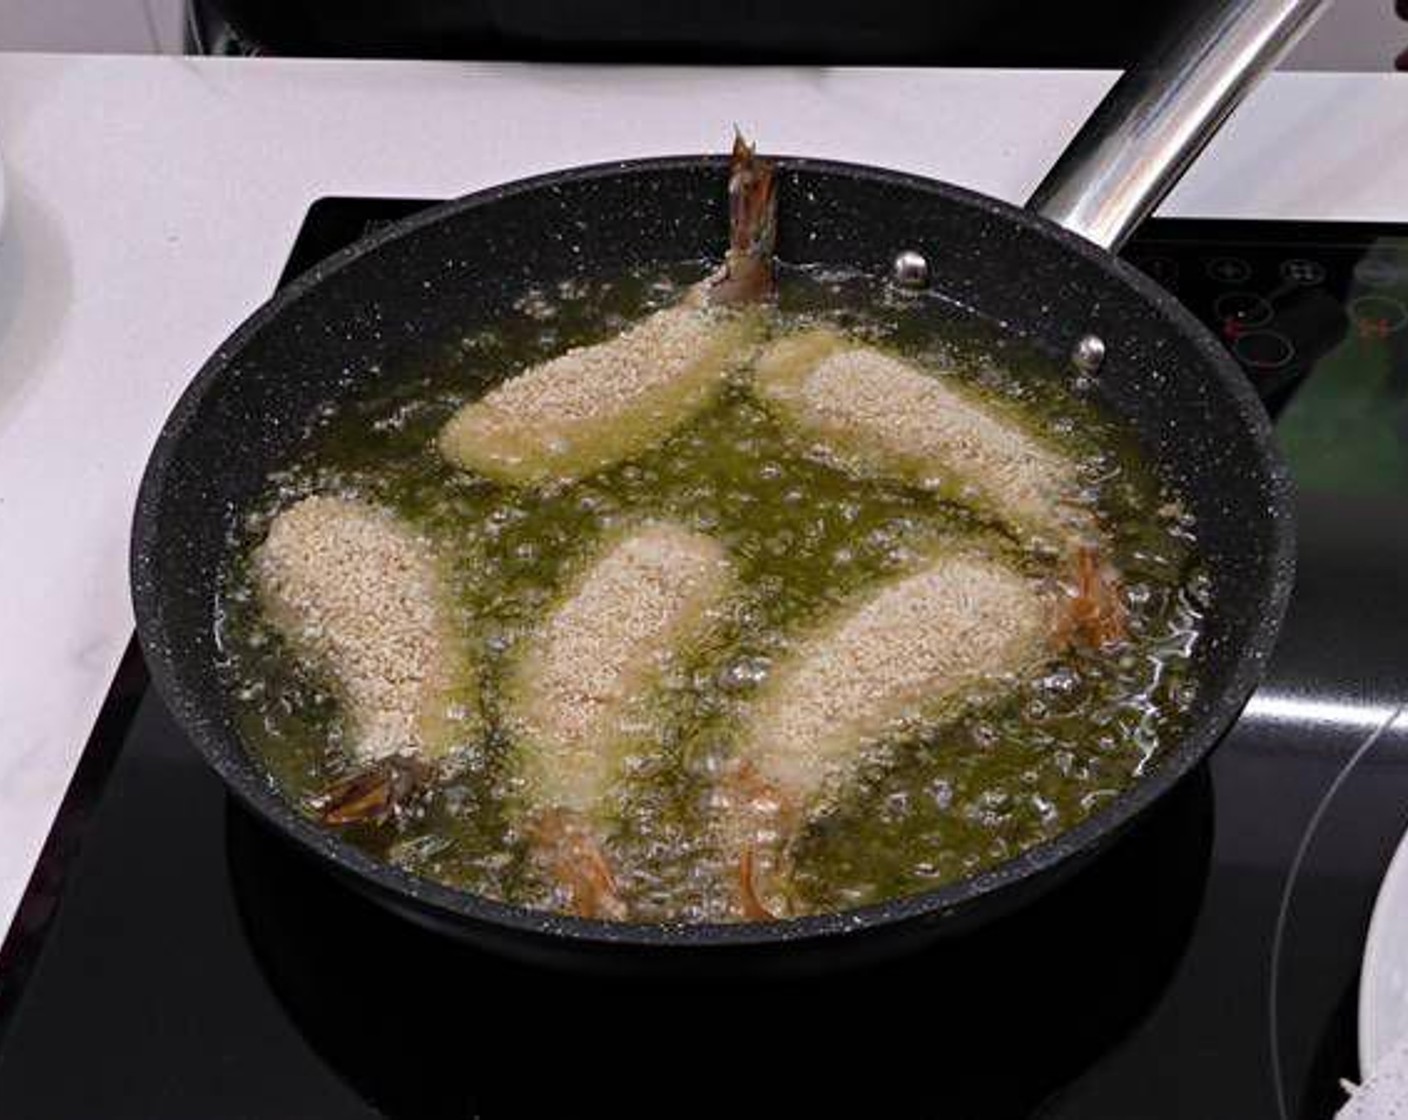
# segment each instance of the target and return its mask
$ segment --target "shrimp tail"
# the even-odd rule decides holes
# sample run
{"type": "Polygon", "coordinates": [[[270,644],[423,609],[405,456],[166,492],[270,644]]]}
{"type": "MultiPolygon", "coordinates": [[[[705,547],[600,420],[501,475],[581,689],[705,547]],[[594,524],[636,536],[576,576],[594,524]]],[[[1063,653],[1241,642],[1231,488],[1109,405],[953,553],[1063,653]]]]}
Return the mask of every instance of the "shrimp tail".
{"type": "Polygon", "coordinates": [[[403,811],[415,797],[426,790],[432,778],[432,767],[409,756],[392,755],[335,782],[311,799],[310,805],[322,823],[336,826],[360,823],[381,823],[403,811]]]}
{"type": "Polygon", "coordinates": [[[766,906],[760,896],[757,852],[755,844],[745,843],[742,848],[739,857],[737,871],[738,910],[746,921],[767,921],[774,920],[779,916],[766,906]]]}
{"type": "Polygon", "coordinates": [[[736,306],[760,302],[771,297],[774,289],[774,256],[777,210],[775,167],[770,161],[757,157],[755,148],[736,131],[731,157],[728,189],[730,228],[730,241],[725,263],[708,282],[707,299],[713,305],[736,306]]]}
{"type": "Polygon", "coordinates": [[[568,892],[572,912],[581,917],[621,921],[628,917],[627,908],[619,893],[612,868],[590,826],[580,815],[563,808],[541,814],[534,831],[533,843],[553,880],[568,892]]]}
{"type": "Polygon", "coordinates": [[[1121,584],[1118,573],[1112,565],[1101,558],[1096,548],[1090,545],[1082,545],[1074,552],[1071,574],[1072,593],[1062,623],[1058,630],[1058,640],[1063,644],[1076,642],[1097,650],[1119,643],[1127,636],[1128,614],[1120,592],[1121,584]]]}
{"type": "Polygon", "coordinates": [[[730,806],[732,845],[736,852],[735,911],[745,921],[769,921],[788,916],[794,909],[790,895],[791,867],[791,842],[797,831],[800,814],[777,787],[759,774],[746,760],[736,765],[725,780],[725,788],[730,806]]]}

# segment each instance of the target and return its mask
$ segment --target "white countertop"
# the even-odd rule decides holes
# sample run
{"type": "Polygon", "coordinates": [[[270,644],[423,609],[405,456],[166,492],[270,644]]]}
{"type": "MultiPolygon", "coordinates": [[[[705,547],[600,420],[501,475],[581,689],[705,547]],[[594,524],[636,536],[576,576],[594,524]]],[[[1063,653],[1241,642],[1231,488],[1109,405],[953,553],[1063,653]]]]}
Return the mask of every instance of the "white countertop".
{"type": "MultiPolygon", "coordinates": [[[[7,927],[132,629],[125,567],[130,510],[144,461],[167,410],[207,353],[271,291],[308,203],[323,193],[447,197],[554,167],[625,157],[722,149],[734,121],[769,150],[873,163],[942,177],[1013,200],[1023,198],[1112,79],[1101,73],[867,70],[631,70],[499,65],[0,55],[0,159],[5,164],[7,207],[0,239],[0,932],[7,927]]],[[[1165,214],[1390,220],[1408,217],[1408,142],[1408,80],[1391,75],[1296,74],[1273,77],[1241,111],[1169,201],[1165,214]]]]}

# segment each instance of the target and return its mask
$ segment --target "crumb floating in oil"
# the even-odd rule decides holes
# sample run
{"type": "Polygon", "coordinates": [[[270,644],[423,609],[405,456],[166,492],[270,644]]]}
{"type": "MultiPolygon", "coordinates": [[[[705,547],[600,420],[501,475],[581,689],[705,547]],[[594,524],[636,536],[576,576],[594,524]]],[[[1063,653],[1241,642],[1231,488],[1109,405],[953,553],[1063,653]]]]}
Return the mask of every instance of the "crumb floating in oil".
{"type": "MultiPolygon", "coordinates": [[[[301,804],[354,769],[355,732],[330,681],[301,664],[260,610],[251,555],[276,515],[311,494],[342,496],[385,507],[435,542],[451,604],[448,612],[479,673],[475,718],[485,732],[456,737],[450,774],[387,824],[351,824],[344,835],[379,856],[443,883],[530,906],[559,907],[562,893],[529,858],[534,835],[513,807],[523,791],[508,714],[514,666],[570,583],[582,556],[634,523],[669,520],[726,548],[737,583],[722,625],[661,682],[669,697],[653,730],[659,749],[632,755],[605,815],[615,883],[636,920],[735,920],[736,857],[716,837],[724,777],[778,670],[817,628],[942,549],[977,549],[1035,580],[1051,576],[1051,556],[1024,547],[991,507],[845,463],[758,400],[743,369],[731,369],[711,398],[660,442],[588,475],[541,488],[505,484],[449,465],[435,452],[437,432],[487,381],[611,334],[674,302],[700,272],[684,265],[666,276],[639,274],[530,293],[552,315],[525,315],[445,347],[443,372],[398,378],[395,387],[324,409],[299,457],[271,479],[267,495],[234,531],[222,635],[244,736],[284,793],[301,804]]],[[[1083,503],[1096,511],[1121,580],[1125,638],[1110,652],[1073,642],[999,694],[860,755],[844,787],[819,800],[799,827],[789,860],[794,913],[849,907],[929,888],[996,864],[1071,827],[1139,777],[1177,730],[1193,695],[1189,667],[1202,601],[1191,528],[1177,501],[1148,473],[1125,434],[1093,402],[1068,388],[1058,367],[976,318],[935,300],[895,302],[865,276],[795,270],[783,276],[772,337],[822,327],[900,356],[914,368],[952,370],[963,391],[1037,424],[1073,465],[1083,503]]]]}

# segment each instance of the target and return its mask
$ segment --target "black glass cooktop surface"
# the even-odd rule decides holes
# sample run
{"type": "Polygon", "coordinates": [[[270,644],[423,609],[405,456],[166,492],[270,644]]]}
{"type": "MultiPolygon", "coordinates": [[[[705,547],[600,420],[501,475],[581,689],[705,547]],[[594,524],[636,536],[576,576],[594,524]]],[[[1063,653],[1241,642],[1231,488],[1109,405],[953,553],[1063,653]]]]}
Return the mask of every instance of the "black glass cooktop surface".
{"type": "MultiPolygon", "coordinates": [[[[1354,1014],[1359,956],[1376,887],[1408,816],[1408,671],[1403,653],[1408,603],[1408,228],[1357,225],[1154,221],[1126,253],[1219,331],[1269,404],[1300,487],[1300,573],[1286,628],[1266,681],[1213,759],[1098,863],[1040,903],[971,938],[858,972],[785,981],[588,978],[522,966],[451,945],[371,907],[266,833],[229,800],[150,692],[135,648],[127,656],[4,950],[0,974],[0,1118],[155,1118],[837,1114],[1071,1118],[1323,1117],[1339,1103],[1338,1078],[1356,1076],[1354,1014]]],[[[376,226],[425,204],[412,200],[322,199],[312,207],[285,278],[376,226]]]]}

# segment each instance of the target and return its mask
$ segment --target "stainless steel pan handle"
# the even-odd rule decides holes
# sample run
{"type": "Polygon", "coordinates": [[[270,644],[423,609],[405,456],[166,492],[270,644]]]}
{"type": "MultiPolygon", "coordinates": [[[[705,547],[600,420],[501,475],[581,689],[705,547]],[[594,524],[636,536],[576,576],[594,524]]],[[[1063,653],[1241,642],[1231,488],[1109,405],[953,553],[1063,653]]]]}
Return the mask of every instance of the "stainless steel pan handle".
{"type": "Polygon", "coordinates": [[[1329,4],[1329,0],[1228,0],[1217,3],[1150,57],[1125,73],[1103,100],[1030,198],[1027,207],[1108,250],[1116,252],[1145,216],[1162,200],[1231,112],[1263,75],[1273,68],[1329,4]]]}

